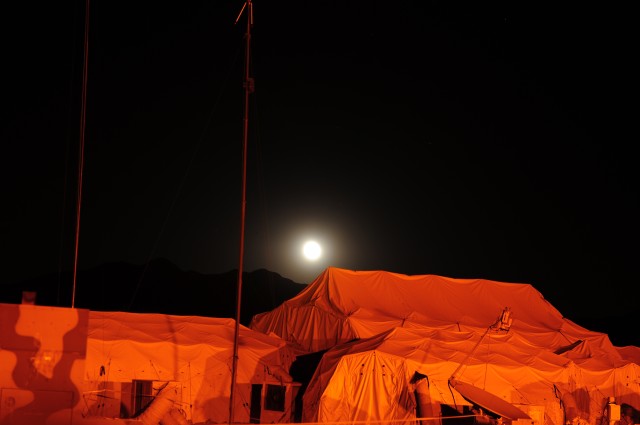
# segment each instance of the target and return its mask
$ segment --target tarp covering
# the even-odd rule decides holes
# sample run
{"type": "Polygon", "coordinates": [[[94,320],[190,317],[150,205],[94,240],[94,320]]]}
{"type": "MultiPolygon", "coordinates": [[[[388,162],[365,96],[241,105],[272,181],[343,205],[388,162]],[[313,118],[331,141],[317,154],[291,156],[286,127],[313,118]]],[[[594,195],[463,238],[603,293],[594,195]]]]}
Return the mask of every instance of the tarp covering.
{"type": "Polygon", "coordinates": [[[514,314],[513,329],[527,333],[533,344],[550,349],[559,349],[579,340],[588,340],[591,352],[606,354],[613,366],[618,362],[625,362],[620,351],[614,348],[606,334],[589,331],[566,318],[554,307],[531,284],[498,282],[484,279],[459,279],[430,275],[418,275],[412,276],[382,271],[354,271],[330,267],[300,293],[271,311],[254,316],[250,328],[266,333],[272,332],[287,340],[300,345],[309,352],[317,352],[356,338],[366,338],[396,327],[427,327],[456,330],[468,330],[483,329],[495,321],[505,307],[510,307],[514,314]]]}
{"type": "Polygon", "coordinates": [[[636,406],[640,405],[640,373],[635,349],[614,347],[606,334],[590,331],[565,318],[530,284],[508,283],[479,279],[455,279],[432,275],[411,276],[381,271],[352,271],[330,267],[302,292],[270,312],[254,316],[250,328],[266,333],[272,332],[310,352],[327,350],[304,395],[303,421],[330,422],[348,420],[409,420],[415,417],[415,401],[411,379],[416,372],[428,377],[432,403],[458,404],[465,399],[448,384],[453,372],[459,380],[486,391],[526,412],[530,409],[544,409],[544,423],[557,425],[576,420],[599,424],[608,397],[636,406]],[[488,331],[508,306],[512,313],[511,327],[505,331],[488,331]],[[566,413],[567,400],[571,400],[573,411],[566,413]]]}

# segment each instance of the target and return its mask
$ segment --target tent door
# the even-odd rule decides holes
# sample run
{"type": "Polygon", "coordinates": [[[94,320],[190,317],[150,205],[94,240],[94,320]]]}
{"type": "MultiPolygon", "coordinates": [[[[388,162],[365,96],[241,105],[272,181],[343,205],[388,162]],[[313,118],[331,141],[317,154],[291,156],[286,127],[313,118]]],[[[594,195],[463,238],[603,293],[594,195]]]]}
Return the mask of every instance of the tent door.
{"type": "Polygon", "coordinates": [[[262,394],[262,384],[252,384],[251,389],[250,419],[250,423],[260,423],[261,414],[262,394]]]}

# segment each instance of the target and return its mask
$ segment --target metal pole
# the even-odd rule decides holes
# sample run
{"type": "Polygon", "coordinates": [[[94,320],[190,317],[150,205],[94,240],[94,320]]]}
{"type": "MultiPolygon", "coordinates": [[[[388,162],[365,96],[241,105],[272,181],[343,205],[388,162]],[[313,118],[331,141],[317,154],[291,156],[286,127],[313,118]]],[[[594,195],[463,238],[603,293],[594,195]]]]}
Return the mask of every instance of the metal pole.
{"type": "Polygon", "coordinates": [[[234,401],[237,371],[241,304],[243,267],[246,205],[247,151],[248,137],[249,97],[254,89],[253,79],[250,76],[250,45],[251,37],[250,33],[252,22],[252,5],[251,0],[247,0],[243,8],[247,10],[247,21],[245,41],[246,45],[245,54],[244,93],[243,143],[242,148],[242,190],[241,213],[240,243],[237,285],[235,329],[231,384],[229,406],[229,424],[233,423],[234,415],[234,401]]]}

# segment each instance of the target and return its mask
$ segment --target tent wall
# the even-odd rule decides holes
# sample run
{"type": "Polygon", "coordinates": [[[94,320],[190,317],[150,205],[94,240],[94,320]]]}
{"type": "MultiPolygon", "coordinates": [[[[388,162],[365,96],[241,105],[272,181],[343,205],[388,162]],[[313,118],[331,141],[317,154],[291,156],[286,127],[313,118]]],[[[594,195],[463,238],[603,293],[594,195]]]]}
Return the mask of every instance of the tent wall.
{"type": "MultiPolygon", "coordinates": [[[[235,322],[231,319],[95,311],[30,305],[0,304],[0,423],[27,423],[31,425],[84,425],[138,423],[158,423],[156,416],[160,415],[165,423],[180,423],[188,420],[191,424],[222,423],[229,421],[229,403],[231,387],[231,367],[235,322]]],[[[282,339],[255,332],[241,325],[240,331],[234,414],[234,422],[248,423],[253,419],[270,423],[288,422],[292,420],[295,395],[299,385],[293,382],[286,372],[295,356],[282,339]],[[265,397],[281,397],[275,402],[265,397]]]]}
{"type": "MultiPolygon", "coordinates": [[[[465,335],[448,332],[397,328],[384,334],[339,346],[325,353],[304,395],[303,421],[333,422],[347,420],[363,420],[362,412],[368,412],[367,420],[401,420],[416,418],[416,411],[407,404],[405,410],[387,414],[392,399],[398,404],[418,391],[418,386],[410,379],[417,373],[428,378],[430,409],[437,412],[442,405],[457,406],[468,404],[464,397],[449,385],[449,380],[473,344],[465,335]],[[385,374],[388,380],[380,378],[377,374],[385,374]]],[[[561,425],[573,420],[596,425],[601,424],[608,398],[613,397],[619,403],[627,403],[635,406],[638,402],[638,366],[632,363],[621,368],[595,372],[583,368],[557,355],[547,353],[536,356],[518,354],[518,346],[510,335],[502,335],[481,346],[476,355],[459,371],[457,378],[474,385],[532,415],[542,424],[561,425]]]]}

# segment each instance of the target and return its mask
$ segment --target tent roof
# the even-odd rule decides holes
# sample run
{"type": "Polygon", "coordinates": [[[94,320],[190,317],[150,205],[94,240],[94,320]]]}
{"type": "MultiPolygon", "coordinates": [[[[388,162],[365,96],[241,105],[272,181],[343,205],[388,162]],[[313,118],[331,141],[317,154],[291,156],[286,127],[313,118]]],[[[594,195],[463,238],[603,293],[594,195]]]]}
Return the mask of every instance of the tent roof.
{"type": "MultiPolygon", "coordinates": [[[[108,365],[109,379],[115,381],[129,381],[133,379],[170,380],[180,380],[185,368],[205,370],[221,369],[227,376],[233,357],[235,323],[234,319],[193,316],[182,316],[148,313],[104,312],[90,311],[89,318],[87,343],[86,374],[91,378],[108,365]]],[[[295,358],[295,354],[283,340],[274,336],[269,336],[239,325],[239,360],[238,381],[245,382],[263,379],[262,370],[266,369],[279,375],[275,380],[283,377],[295,358]]],[[[288,382],[290,377],[284,376],[288,382]]]]}
{"type": "Polygon", "coordinates": [[[495,322],[505,307],[511,308],[513,321],[511,328],[533,346],[555,351],[583,341],[587,357],[602,354],[613,362],[623,361],[621,352],[613,347],[606,334],[590,331],[567,319],[530,284],[500,282],[483,279],[458,279],[432,275],[406,275],[382,271],[355,271],[329,267],[301,293],[271,311],[254,316],[250,328],[266,333],[272,332],[293,343],[297,343],[309,352],[320,351],[357,338],[367,338],[396,327],[440,329],[458,331],[482,331],[495,322]]]}

